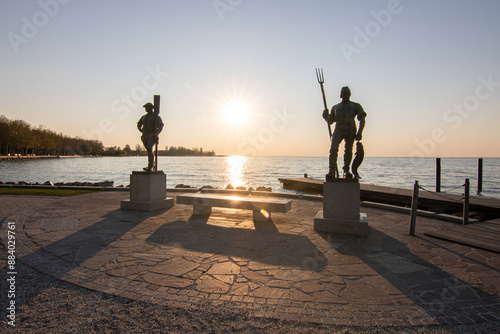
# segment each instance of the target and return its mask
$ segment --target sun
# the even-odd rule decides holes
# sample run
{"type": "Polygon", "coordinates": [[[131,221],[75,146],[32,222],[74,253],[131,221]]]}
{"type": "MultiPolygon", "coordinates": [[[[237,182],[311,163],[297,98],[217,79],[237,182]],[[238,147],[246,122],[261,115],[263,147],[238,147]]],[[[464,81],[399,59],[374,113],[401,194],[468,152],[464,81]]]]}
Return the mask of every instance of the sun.
{"type": "Polygon", "coordinates": [[[249,110],[249,106],[243,102],[237,101],[230,101],[224,108],[223,113],[224,111],[224,116],[228,123],[235,125],[240,125],[246,122],[249,110]]]}

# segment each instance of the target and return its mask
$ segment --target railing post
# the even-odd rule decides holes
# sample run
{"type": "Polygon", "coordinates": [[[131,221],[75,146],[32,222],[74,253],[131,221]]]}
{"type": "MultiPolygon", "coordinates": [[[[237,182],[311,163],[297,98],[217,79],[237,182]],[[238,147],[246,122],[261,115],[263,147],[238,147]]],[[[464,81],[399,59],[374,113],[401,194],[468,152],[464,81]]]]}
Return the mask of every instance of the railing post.
{"type": "Polygon", "coordinates": [[[441,184],[441,158],[436,158],[436,192],[440,192],[441,184]]]}
{"type": "Polygon", "coordinates": [[[416,179],[414,186],[412,200],[411,212],[410,221],[410,229],[409,233],[410,235],[414,235],[415,233],[415,229],[417,213],[418,201],[418,197],[419,187],[418,182],[416,179]]]}
{"type": "Polygon", "coordinates": [[[463,215],[463,225],[467,225],[468,224],[469,208],[469,199],[470,183],[468,177],[466,180],[465,178],[464,192],[464,196],[463,215]]]}
{"type": "Polygon", "coordinates": [[[480,158],[478,160],[478,177],[477,192],[478,196],[482,191],[483,171],[483,160],[484,159],[480,158]]]}

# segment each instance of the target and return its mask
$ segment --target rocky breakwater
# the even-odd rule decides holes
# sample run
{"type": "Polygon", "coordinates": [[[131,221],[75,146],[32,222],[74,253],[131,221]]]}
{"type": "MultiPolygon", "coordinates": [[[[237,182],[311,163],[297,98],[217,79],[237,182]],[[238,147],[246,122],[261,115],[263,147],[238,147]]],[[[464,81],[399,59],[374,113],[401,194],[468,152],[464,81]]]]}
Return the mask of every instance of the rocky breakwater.
{"type": "MultiPolygon", "coordinates": [[[[0,185],[21,186],[53,186],[57,187],[61,186],[74,187],[114,187],[114,181],[89,182],[68,182],[66,183],[62,182],[52,183],[51,181],[47,181],[43,183],[39,183],[37,182],[33,183],[22,181],[14,182],[10,181],[8,182],[4,182],[0,181],[0,185]]],[[[121,185],[117,187],[124,187],[121,185]]]]}

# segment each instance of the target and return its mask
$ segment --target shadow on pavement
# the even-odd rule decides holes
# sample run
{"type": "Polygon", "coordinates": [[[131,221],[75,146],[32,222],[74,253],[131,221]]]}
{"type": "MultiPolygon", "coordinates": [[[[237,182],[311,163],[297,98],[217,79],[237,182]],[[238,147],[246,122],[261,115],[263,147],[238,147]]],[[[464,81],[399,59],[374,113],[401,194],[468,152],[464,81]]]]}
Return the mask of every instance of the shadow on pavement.
{"type": "Polygon", "coordinates": [[[191,220],[186,221],[178,220],[163,224],[145,241],[166,246],[179,247],[198,252],[205,252],[242,258],[278,266],[295,267],[310,271],[318,271],[322,269],[327,261],[317,248],[307,237],[293,234],[280,233],[272,222],[260,223],[255,223],[255,230],[246,228],[223,227],[207,224],[205,220],[197,216],[196,220],[191,220]],[[320,265],[310,269],[306,264],[311,257],[315,258],[320,265]]]}
{"type": "Polygon", "coordinates": [[[356,256],[369,266],[411,300],[417,306],[424,310],[440,324],[449,324],[448,320],[465,324],[486,320],[476,316],[484,312],[483,306],[499,304],[498,295],[491,295],[480,289],[460,279],[427,261],[413,254],[404,243],[384,233],[370,227],[370,235],[364,239],[351,236],[323,233],[319,234],[341,253],[347,255],[356,256]]]}
{"type": "MultiPolygon", "coordinates": [[[[165,211],[160,211],[149,213],[116,210],[102,216],[103,219],[89,226],[83,228],[69,235],[51,243],[21,257],[20,260],[26,264],[44,273],[57,278],[60,278],[72,271],[85,261],[92,258],[100,251],[104,249],[138,225],[150,217],[158,215],[165,211]]],[[[32,292],[28,287],[27,291],[19,290],[16,299],[16,309],[29,301],[29,296],[32,292]]],[[[6,317],[6,308],[0,309],[0,317],[6,317]]],[[[85,276],[85,273],[75,273],[70,273],[75,276],[85,276]]]]}

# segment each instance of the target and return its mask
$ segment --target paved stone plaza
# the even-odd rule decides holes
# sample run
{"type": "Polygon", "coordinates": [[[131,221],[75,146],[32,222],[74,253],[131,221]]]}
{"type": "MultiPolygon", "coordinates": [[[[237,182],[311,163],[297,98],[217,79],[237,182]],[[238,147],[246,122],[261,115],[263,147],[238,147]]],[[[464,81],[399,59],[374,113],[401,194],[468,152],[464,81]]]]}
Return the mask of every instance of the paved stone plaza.
{"type": "Polygon", "coordinates": [[[1,235],[5,245],[7,221],[16,221],[18,241],[17,246],[18,258],[26,264],[55,277],[91,289],[132,299],[176,307],[188,308],[193,305],[224,306],[248,311],[252,316],[330,324],[368,326],[374,325],[393,326],[440,324],[464,324],[500,320],[500,254],[423,236],[424,229],[437,224],[453,229],[454,223],[418,217],[416,236],[408,236],[409,215],[378,209],[363,207],[369,218],[370,236],[363,238],[316,233],[313,228],[314,217],[322,207],[322,201],[294,198],[291,211],[285,214],[274,213],[271,222],[253,222],[252,211],[214,208],[210,216],[192,216],[193,206],[177,204],[167,211],[149,213],[120,210],[120,202],[130,196],[125,192],[98,192],[74,197],[45,199],[42,206],[35,196],[31,205],[18,210],[3,221],[1,235]]]}

